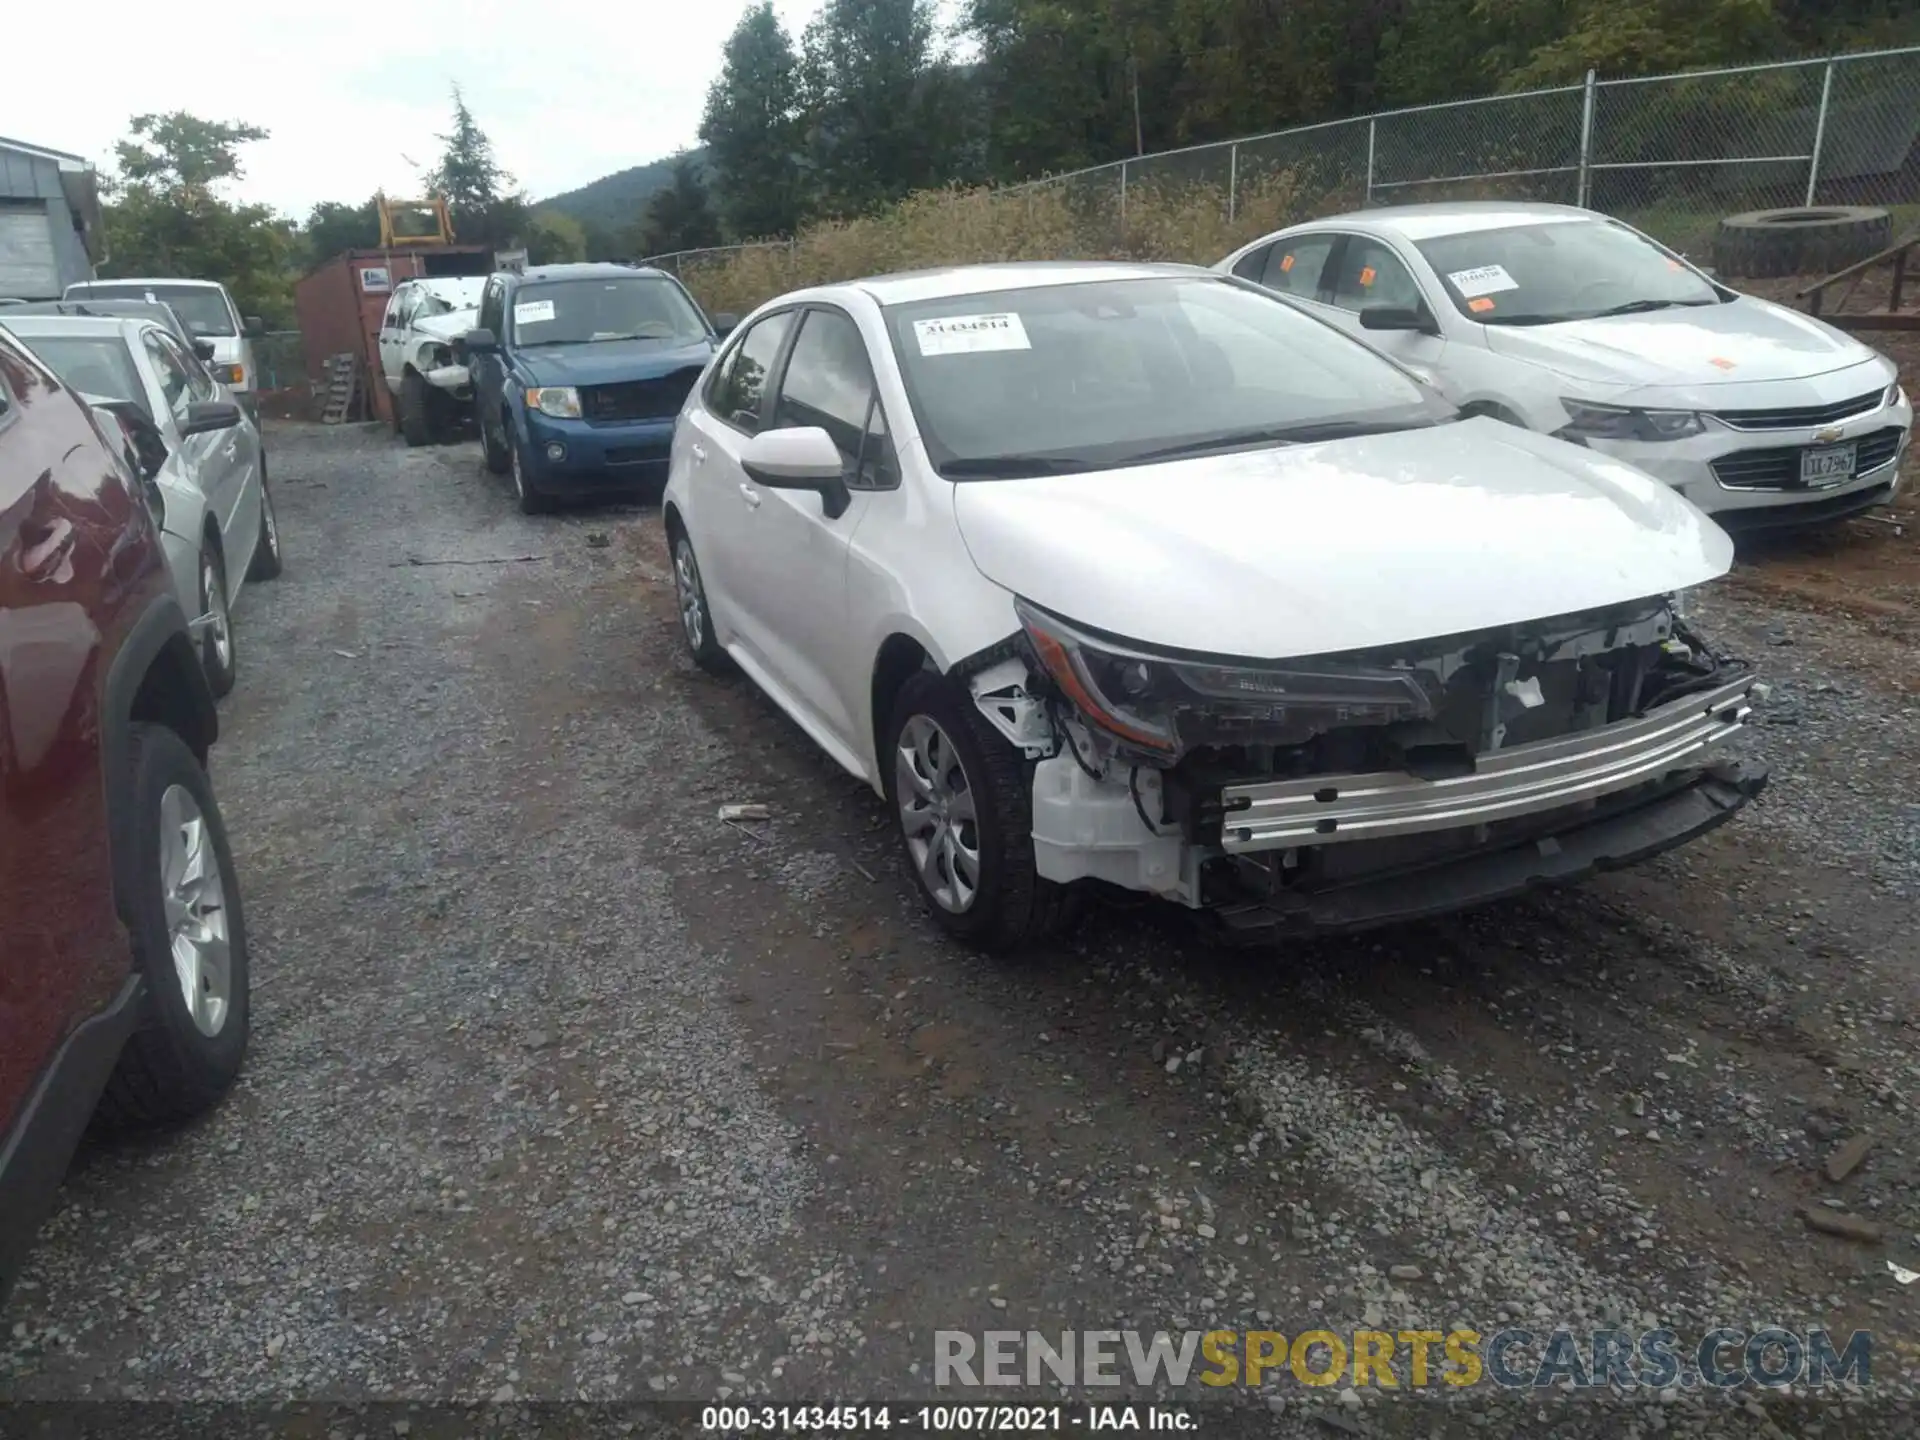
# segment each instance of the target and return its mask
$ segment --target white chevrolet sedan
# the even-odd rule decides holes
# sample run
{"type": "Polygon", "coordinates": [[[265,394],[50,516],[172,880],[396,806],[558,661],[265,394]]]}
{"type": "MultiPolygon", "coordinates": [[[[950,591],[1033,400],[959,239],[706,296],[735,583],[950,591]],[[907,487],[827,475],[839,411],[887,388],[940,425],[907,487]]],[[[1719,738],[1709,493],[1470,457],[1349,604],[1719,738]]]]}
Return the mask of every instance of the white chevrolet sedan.
{"type": "Polygon", "coordinates": [[[1029,263],[900,275],[789,294],[752,314],[712,362],[678,418],[663,511],[685,640],[700,666],[745,671],[834,760],[887,799],[910,871],[938,919],[955,934],[997,948],[1036,937],[1097,885],[1154,894],[1215,917],[1237,937],[1356,928],[1448,910],[1650,856],[1721,823],[1757,791],[1765,776],[1715,750],[1748,716],[1757,681],[1687,627],[1683,595],[1729,569],[1731,541],[1682,496],[1608,455],[1482,417],[1464,418],[1430,386],[1322,321],[1248,283],[1190,267],[1029,263]]]}
{"type": "Polygon", "coordinates": [[[1215,266],[1292,299],[1430,377],[1461,407],[1570,440],[1631,463],[1675,488],[1730,529],[1799,524],[1846,516],[1892,500],[1898,488],[1914,416],[1891,361],[1848,335],[1802,313],[1730,290],[1630,226],[1590,211],[1557,205],[1484,202],[1406,206],[1330,217],[1268,235],[1215,266]]]}

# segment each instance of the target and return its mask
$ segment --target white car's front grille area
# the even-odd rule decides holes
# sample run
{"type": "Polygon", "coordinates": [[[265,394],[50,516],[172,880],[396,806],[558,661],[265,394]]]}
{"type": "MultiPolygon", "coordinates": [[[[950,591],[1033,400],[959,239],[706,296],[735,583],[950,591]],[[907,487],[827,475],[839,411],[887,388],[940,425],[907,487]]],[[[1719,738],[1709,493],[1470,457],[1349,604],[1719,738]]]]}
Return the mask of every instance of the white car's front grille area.
{"type": "Polygon", "coordinates": [[[1661,778],[1682,767],[1700,763],[1700,754],[1743,726],[1751,714],[1757,677],[1745,677],[1671,701],[1640,716],[1591,730],[1479,755],[1471,774],[1429,780],[1404,772],[1317,776],[1225,786],[1222,791],[1222,847],[1228,854],[1385,838],[1476,826],[1591,800],[1661,778]]]}
{"type": "MultiPolygon", "coordinates": [[[[1718,484],[1728,489],[1779,491],[1825,488],[1801,483],[1801,458],[1808,450],[1826,447],[1799,445],[1738,450],[1715,458],[1710,464],[1718,484]]],[[[1899,452],[1904,431],[1897,425],[1866,433],[1853,442],[1857,447],[1852,474],[1833,483],[1844,483],[1869,474],[1892,462],[1899,452]]]]}
{"type": "Polygon", "coordinates": [[[1884,387],[1842,401],[1812,406],[1733,410],[1711,412],[1712,418],[1730,429],[1745,431],[1808,429],[1832,424],[1870,412],[1884,404],[1887,391],[1884,387]]]}

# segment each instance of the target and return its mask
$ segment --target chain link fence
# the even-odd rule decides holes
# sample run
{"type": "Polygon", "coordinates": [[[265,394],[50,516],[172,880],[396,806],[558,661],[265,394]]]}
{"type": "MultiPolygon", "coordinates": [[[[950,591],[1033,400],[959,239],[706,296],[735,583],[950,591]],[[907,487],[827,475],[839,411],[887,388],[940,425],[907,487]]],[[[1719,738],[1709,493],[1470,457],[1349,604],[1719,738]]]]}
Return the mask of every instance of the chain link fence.
{"type": "MultiPolygon", "coordinates": [[[[1389,112],[1135,158],[1000,189],[991,202],[1031,228],[1041,209],[1063,206],[1071,225],[1046,227],[1061,257],[1101,255],[1211,260],[1262,231],[1317,216],[1373,206],[1453,199],[1526,199],[1581,204],[1618,216],[1682,251],[1703,251],[1720,217],[1741,210],[1815,204],[1879,205],[1893,209],[1896,236],[1920,225],[1920,46],[1910,48],[1641,79],[1606,80],[1389,112]]],[[[648,257],[693,282],[750,251],[785,251],[754,266],[768,280],[782,272],[797,285],[817,279],[802,242],[776,241],[648,257]]]]}
{"type": "Polygon", "coordinates": [[[254,339],[252,347],[256,363],[260,371],[259,388],[266,390],[290,389],[305,386],[308,380],[301,332],[297,330],[269,331],[254,339]]]}

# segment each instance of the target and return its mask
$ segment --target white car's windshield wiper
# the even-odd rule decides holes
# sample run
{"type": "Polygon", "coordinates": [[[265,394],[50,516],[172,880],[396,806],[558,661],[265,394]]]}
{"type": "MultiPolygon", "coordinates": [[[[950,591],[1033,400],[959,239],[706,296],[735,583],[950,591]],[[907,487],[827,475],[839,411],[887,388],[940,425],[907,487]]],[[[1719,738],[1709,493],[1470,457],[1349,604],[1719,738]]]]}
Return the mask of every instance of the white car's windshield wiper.
{"type": "Polygon", "coordinates": [[[1037,455],[1008,454],[997,456],[959,458],[946,461],[938,466],[939,472],[949,478],[1013,479],[1089,472],[1102,467],[1078,458],[1037,455]]]}
{"type": "Polygon", "coordinates": [[[1300,444],[1388,433],[1428,426],[1432,421],[1420,420],[1415,422],[1359,421],[1310,422],[1284,426],[1245,430],[1198,438],[1128,455],[1122,463],[1135,463],[1188,456],[1265,444],[1300,444]]]}
{"type": "Polygon", "coordinates": [[[1650,312],[1670,308],[1689,308],[1716,303],[1712,300],[1689,301],[1647,298],[1628,301],[1596,312],[1592,318],[1601,318],[1650,312]]]}

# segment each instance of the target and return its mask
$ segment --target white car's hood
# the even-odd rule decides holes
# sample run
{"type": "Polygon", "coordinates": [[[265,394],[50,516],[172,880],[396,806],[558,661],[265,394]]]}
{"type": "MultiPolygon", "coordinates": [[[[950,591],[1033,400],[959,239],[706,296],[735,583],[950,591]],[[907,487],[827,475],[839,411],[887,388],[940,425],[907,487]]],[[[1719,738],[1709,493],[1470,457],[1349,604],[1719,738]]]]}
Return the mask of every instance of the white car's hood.
{"type": "Polygon", "coordinates": [[[1853,366],[1874,358],[1870,348],[1810,316],[1745,295],[1727,303],[1536,326],[1486,326],[1487,343],[1495,353],[1535,364],[1593,386],[1626,388],[1713,385],[1806,378],[1853,366]]]}
{"type": "Polygon", "coordinates": [[[477,327],[478,306],[415,319],[411,328],[419,334],[438,339],[450,341],[477,327]]]}
{"type": "Polygon", "coordinates": [[[1146,644],[1232,656],[1278,658],[1389,645],[1555,616],[1686,588],[1726,573],[1733,557],[1729,537],[1684,498],[1636,469],[1557,440],[1483,418],[1433,428],[1070,476],[955,484],[955,517],[976,565],[989,579],[1071,620],[1146,644]]]}

